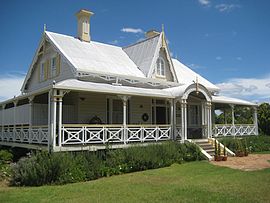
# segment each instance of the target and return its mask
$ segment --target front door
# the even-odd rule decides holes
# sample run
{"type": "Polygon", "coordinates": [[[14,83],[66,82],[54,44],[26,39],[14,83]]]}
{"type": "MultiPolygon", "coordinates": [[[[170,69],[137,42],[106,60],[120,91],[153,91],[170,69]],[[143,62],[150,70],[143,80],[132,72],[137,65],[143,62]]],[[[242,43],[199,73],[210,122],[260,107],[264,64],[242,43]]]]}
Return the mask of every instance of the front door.
{"type": "Polygon", "coordinates": [[[201,105],[197,104],[189,104],[187,110],[188,111],[187,118],[187,124],[188,122],[187,131],[187,138],[190,139],[201,139],[202,137],[202,133],[201,116],[201,105]]]}
{"type": "Polygon", "coordinates": [[[166,122],[166,109],[165,105],[164,107],[161,106],[157,106],[156,109],[156,124],[165,124],[166,122]]]}

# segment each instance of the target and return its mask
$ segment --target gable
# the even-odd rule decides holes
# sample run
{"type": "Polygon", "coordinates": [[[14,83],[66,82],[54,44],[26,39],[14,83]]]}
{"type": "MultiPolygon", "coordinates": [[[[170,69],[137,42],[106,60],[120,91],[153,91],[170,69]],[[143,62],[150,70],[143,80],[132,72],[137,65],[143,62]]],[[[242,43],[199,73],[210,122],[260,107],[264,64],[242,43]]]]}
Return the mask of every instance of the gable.
{"type": "Polygon", "coordinates": [[[164,49],[162,48],[161,47],[157,58],[154,64],[154,68],[152,70],[151,76],[149,77],[160,79],[164,79],[164,80],[173,82],[174,80],[174,78],[171,70],[170,65],[169,59],[168,59],[164,49]],[[164,63],[164,71],[161,72],[164,72],[164,75],[163,75],[157,72],[161,71],[160,70],[158,66],[160,61],[158,60],[162,60],[164,63]]]}
{"type": "Polygon", "coordinates": [[[167,45],[164,32],[162,32],[162,33],[146,39],[133,45],[123,48],[123,49],[145,75],[146,77],[150,78],[154,78],[161,79],[174,82],[177,82],[177,78],[174,69],[169,52],[168,45],[167,45]],[[161,57],[165,60],[166,72],[165,70],[166,76],[164,77],[156,77],[156,64],[159,57],[161,57]]]}
{"type": "Polygon", "coordinates": [[[54,81],[57,82],[66,79],[70,78],[74,78],[74,75],[69,65],[51,43],[43,36],[42,40],[29,70],[26,77],[21,90],[24,93],[26,93],[52,85],[54,81]]]}

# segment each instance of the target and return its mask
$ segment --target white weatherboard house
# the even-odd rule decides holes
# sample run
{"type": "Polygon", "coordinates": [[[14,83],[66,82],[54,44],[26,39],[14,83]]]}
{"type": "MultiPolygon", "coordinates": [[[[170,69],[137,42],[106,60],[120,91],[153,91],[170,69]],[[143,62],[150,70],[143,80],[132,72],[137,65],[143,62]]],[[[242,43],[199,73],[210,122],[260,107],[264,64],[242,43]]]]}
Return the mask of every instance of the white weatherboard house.
{"type": "Polygon", "coordinates": [[[181,141],[234,135],[257,135],[257,121],[256,104],[246,101],[222,96],[218,96],[219,88],[187,67],[178,60],[171,57],[165,37],[164,30],[160,33],[152,30],[146,33],[146,39],[126,47],[120,47],[93,41],[90,36],[90,17],[93,13],[86,10],[81,10],[77,13],[78,23],[78,36],[75,37],[44,31],[36,52],[21,89],[21,95],[0,103],[1,108],[0,115],[1,123],[0,144],[4,145],[31,148],[44,148],[51,151],[94,150],[104,148],[108,143],[115,147],[123,147],[133,143],[142,143],[157,142],[171,139],[181,141]],[[236,105],[254,108],[253,124],[234,125],[234,117],[231,124],[215,125],[214,111],[227,109],[233,113],[236,105]]]}

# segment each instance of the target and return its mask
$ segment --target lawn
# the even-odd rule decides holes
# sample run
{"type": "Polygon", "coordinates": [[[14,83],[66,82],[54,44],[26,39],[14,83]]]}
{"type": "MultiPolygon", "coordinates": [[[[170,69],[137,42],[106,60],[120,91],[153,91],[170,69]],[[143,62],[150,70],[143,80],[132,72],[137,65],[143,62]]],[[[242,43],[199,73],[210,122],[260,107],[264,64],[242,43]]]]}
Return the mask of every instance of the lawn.
{"type": "Polygon", "coordinates": [[[180,165],[176,164],[166,168],[152,170],[115,176],[88,182],[78,183],[59,186],[25,187],[14,187],[0,186],[0,202],[87,202],[210,202],[269,202],[270,198],[269,188],[270,184],[270,169],[260,171],[248,172],[215,166],[205,161],[193,162],[180,165]]]}

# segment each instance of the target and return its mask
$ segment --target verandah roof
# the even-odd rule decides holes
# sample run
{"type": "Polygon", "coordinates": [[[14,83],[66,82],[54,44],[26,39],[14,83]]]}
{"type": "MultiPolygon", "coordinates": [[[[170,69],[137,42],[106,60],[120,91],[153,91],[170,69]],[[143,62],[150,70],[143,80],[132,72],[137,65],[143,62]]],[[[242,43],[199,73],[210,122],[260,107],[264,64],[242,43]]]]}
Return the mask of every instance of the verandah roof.
{"type": "MultiPolygon", "coordinates": [[[[180,97],[184,94],[186,89],[189,86],[185,85],[176,87],[163,89],[154,89],[142,88],[126,86],[121,86],[101,83],[87,82],[74,79],[70,79],[57,83],[54,87],[58,89],[62,89],[82,91],[109,93],[123,95],[146,96],[150,97],[165,98],[175,98],[180,97]]],[[[247,101],[239,99],[222,96],[212,96],[212,102],[215,103],[234,104],[238,105],[253,106],[257,106],[257,104],[247,101]]]]}
{"type": "Polygon", "coordinates": [[[247,101],[235,98],[228,97],[222,96],[212,96],[212,101],[213,103],[228,104],[233,104],[247,106],[257,106],[257,104],[247,101]]]}
{"type": "Polygon", "coordinates": [[[124,95],[145,96],[163,98],[174,98],[174,96],[169,92],[159,89],[154,89],[142,88],[126,86],[113,85],[109,84],[101,83],[90,82],[82,81],[74,79],[67,79],[69,80],[62,81],[56,84],[54,87],[58,89],[62,89],[82,91],[94,92],[105,93],[109,93],[123,95],[124,95]]]}

